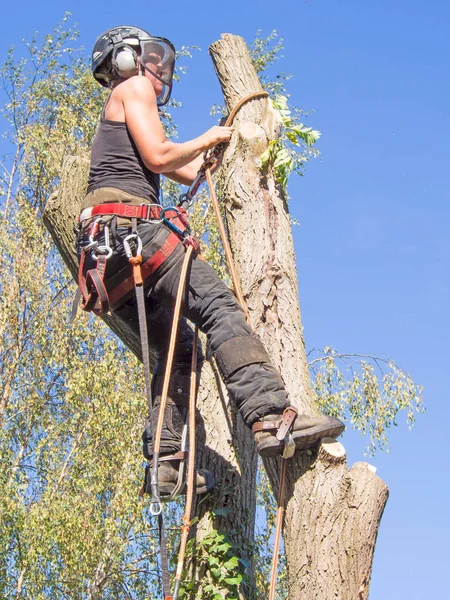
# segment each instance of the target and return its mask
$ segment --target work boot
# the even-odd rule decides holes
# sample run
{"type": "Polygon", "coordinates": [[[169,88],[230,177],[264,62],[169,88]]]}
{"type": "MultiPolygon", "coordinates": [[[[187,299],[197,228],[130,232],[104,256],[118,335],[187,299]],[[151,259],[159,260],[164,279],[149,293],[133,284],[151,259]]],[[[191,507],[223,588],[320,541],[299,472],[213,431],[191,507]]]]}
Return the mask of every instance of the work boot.
{"type": "MultiPolygon", "coordinates": [[[[187,453],[182,452],[182,441],[183,431],[187,422],[190,387],[190,375],[185,375],[174,369],[169,386],[162,429],[159,453],[158,478],[161,500],[170,499],[174,491],[178,488],[177,496],[185,491],[185,474],[187,470],[187,453]]],[[[152,425],[156,427],[159,414],[163,380],[163,375],[155,374],[152,381],[152,396],[154,404],[151,417],[146,423],[143,435],[143,453],[149,464],[146,469],[143,492],[151,494],[150,484],[151,466],[153,455],[153,438],[152,425]]],[[[197,495],[212,491],[215,482],[213,474],[205,469],[197,470],[195,482],[197,495]]],[[[196,439],[194,434],[190,439],[196,439]]]]}
{"type": "Polygon", "coordinates": [[[281,414],[272,414],[264,416],[261,420],[253,424],[252,429],[256,443],[258,453],[263,457],[273,457],[282,454],[285,447],[283,432],[290,432],[295,445],[295,451],[303,451],[312,448],[324,437],[336,438],[344,431],[345,426],[338,418],[323,416],[310,416],[303,414],[296,414],[296,410],[289,407],[281,414]]]}
{"type": "MultiPolygon", "coordinates": [[[[182,481],[179,481],[180,477],[180,473],[181,461],[173,456],[161,457],[158,464],[158,484],[161,501],[166,501],[173,497],[175,491],[178,487],[178,491],[173,499],[186,492],[186,483],[184,479],[184,473],[182,473],[182,481]]],[[[203,494],[212,490],[215,482],[212,473],[203,469],[198,469],[196,473],[194,482],[196,494],[203,494]]],[[[151,473],[152,467],[151,463],[146,468],[144,485],[143,489],[144,493],[151,495],[151,473]]],[[[187,462],[184,468],[187,473],[187,462]]]]}

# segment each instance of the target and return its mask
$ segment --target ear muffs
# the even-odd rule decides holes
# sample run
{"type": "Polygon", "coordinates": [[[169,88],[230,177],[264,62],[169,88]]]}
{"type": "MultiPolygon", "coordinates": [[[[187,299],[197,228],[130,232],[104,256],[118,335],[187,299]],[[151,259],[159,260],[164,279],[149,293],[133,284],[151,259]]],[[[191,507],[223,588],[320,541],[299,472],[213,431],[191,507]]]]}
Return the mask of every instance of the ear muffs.
{"type": "Polygon", "coordinates": [[[138,59],[137,54],[130,46],[123,46],[115,49],[112,59],[112,65],[118,75],[123,78],[128,78],[136,74],[138,67],[138,59]]]}

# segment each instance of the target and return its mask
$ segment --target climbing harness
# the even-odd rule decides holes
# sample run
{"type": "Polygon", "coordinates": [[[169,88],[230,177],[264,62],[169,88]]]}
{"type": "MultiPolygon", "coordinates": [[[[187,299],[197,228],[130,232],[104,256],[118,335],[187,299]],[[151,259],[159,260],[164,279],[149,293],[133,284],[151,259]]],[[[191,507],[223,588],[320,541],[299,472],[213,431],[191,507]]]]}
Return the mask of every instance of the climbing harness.
{"type": "MultiPolygon", "coordinates": [[[[211,170],[223,151],[225,144],[220,144],[205,154],[204,161],[188,191],[180,196],[178,206],[165,208],[155,204],[131,205],[120,203],[100,204],[82,211],[78,220],[92,219],[89,231],[89,243],[82,249],[78,281],[81,293],[83,310],[92,311],[101,316],[121,303],[122,299],[135,287],[145,379],[146,396],[150,414],[152,407],[150,365],[144,291],[144,282],[170,255],[181,242],[186,248],[175,305],[169,348],[157,423],[151,423],[153,434],[153,459],[146,476],[150,475],[150,514],[158,517],[161,566],[164,600],[178,600],[195,491],[195,448],[194,439],[198,327],[195,328],[192,357],[189,408],[189,428],[183,427],[181,451],[169,457],[159,457],[162,430],[171,373],[183,293],[192,252],[199,253],[200,247],[199,242],[192,234],[187,221],[186,212],[193,202],[196,193],[203,182],[207,180],[235,293],[249,322],[249,315],[238,279],[212,179],[211,170]],[[182,520],[180,548],[175,577],[174,594],[170,596],[170,586],[167,549],[162,510],[162,503],[176,498],[182,492],[185,460],[188,459],[186,506],[182,520]],[[131,219],[131,233],[123,241],[125,253],[132,267],[132,274],[126,276],[112,287],[104,280],[107,261],[113,253],[110,244],[110,220],[118,216],[131,219]],[[145,262],[142,257],[142,242],[137,232],[137,219],[152,222],[163,222],[171,232],[163,245],[145,262]],[[179,477],[174,490],[169,497],[161,498],[158,481],[158,464],[163,460],[180,460],[179,477]],[[96,262],[96,267],[84,273],[85,256],[89,251],[96,262]],[[101,229],[104,233],[104,244],[99,244],[95,239],[101,229]],[[190,434],[189,451],[186,451],[188,430],[190,434]]],[[[280,481],[274,547],[269,595],[269,600],[274,599],[280,539],[284,512],[286,470],[287,461],[296,452],[291,432],[297,412],[293,406],[284,410],[276,437],[284,443],[280,481]]],[[[258,91],[240,100],[228,117],[225,125],[230,126],[242,105],[252,99],[267,97],[268,92],[258,91]]]]}
{"type": "Polygon", "coordinates": [[[154,204],[129,205],[117,202],[97,205],[83,210],[78,218],[80,223],[87,219],[95,218],[89,225],[89,244],[82,248],[78,277],[79,290],[82,298],[82,310],[91,311],[100,316],[123,303],[124,298],[131,292],[134,286],[133,275],[123,271],[121,279],[114,278],[113,283],[104,281],[107,260],[112,256],[112,250],[109,244],[109,222],[115,217],[121,217],[165,224],[171,232],[162,245],[147,260],[143,261],[141,266],[142,276],[145,281],[173,252],[181,242],[186,246],[192,246],[195,252],[199,252],[200,244],[196,237],[192,235],[186,216],[186,210],[182,207],[164,207],[154,204]],[[97,262],[96,267],[84,273],[84,268],[86,256],[90,251],[97,262]],[[99,232],[103,228],[105,239],[105,244],[101,245],[94,239],[99,232]]]}

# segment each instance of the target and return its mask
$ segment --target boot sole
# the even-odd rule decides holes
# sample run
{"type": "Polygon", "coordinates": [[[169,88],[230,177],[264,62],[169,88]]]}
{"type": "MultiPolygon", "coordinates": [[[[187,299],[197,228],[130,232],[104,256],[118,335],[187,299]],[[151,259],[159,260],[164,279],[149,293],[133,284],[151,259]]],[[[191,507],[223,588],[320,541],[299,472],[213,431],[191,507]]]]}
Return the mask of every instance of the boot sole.
{"type": "MultiPolygon", "coordinates": [[[[304,451],[310,449],[320,442],[321,439],[326,437],[337,438],[344,431],[345,427],[338,419],[335,425],[325,428],[318,426],[293,432],[292,436],[296,447],[296,451],[304,451]]],[[[274,457],[282,454],[284,447],[284,443],[276,439],[275,435],[268,434],[267,438],[257,442],[257,450],[260,456],[267,458],[274,457]]]]}

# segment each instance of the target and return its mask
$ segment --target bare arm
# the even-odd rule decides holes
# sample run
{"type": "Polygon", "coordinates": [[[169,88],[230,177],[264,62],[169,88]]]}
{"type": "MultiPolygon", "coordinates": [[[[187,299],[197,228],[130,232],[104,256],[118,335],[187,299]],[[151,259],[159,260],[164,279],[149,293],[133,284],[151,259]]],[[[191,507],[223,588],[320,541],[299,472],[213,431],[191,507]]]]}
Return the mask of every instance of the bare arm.
{"type": "Polygon", "coordinates": [[[178,182],[190,184],[197,173],[193,171],[198,162],[191,166],[192,161],[199,159],[201,165],[203,151],[213,147],[222,141],[227,141],[231,138],[232,128],[215,126],[195,139],[182,143],[175,143],[166,139],[158,112],[155,93],[152,84],[144,77],[133,77],[121,85],[120,93],[124,111],[125,121],[142,159],[147,168],[156,173],[174,174],[178,182]]]}
{"type": "Polygon", "coordinates": [[[181,184],[190,186],[197,174],[199,170],[203,163],[203,154],[202,154],[188,164],[174,171],[170,172],[165,172],[164,175],[170,179],[176,182],[181,184]]]}
{"type": "MultiPolygon", "coordinates": [[[[190,186],[194,180],[197,174],[203,163],[203,154],[187,165],[177,170],[172,172],[168,172],[164,173],[165,176],[174,181],[181,184],[190,186]]],[[[222,162],[222,155],[220,155],[218,159],[211,168],[211,173],[213,173],[221,166],[222,162]]]]}

